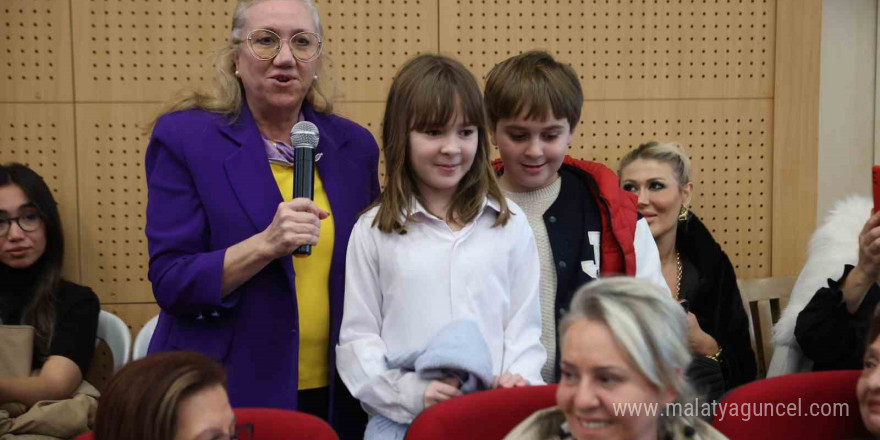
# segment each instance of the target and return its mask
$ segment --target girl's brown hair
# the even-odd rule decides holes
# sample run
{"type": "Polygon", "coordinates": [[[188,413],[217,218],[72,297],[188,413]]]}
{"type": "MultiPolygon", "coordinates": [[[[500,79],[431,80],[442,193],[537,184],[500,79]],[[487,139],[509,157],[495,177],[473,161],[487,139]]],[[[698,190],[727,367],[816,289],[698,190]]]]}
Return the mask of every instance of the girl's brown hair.
{"type": "Polygon", "coordinates": [[[171,352],[151,355],[126,365],[113,377],[102,394],[95,421],[94,436],[95,440],[165,440],[174,438],[177,422],[177,410],[182,401],[195,393],[217,385],[225,387],[226,383],[225,373],[219,364],[204,355],[192,352],[171,352]]]}
{"type": "Polygon", "coordinates": [[[445,215],[446,221],[466,224],[474,220],[482,207],[485,196],[491,197],[499,203],[501,209],[494,226],[505,225],[511,215],[491,167],[485,114],[481,92],[472,74],[458,62],[443,55],[423,54],[408,61],[399,71],[390,88],[384,115],[382,135],[386,174],[386,186],[378,201],[379,209],[372,225],[387,233],[394,231],[402,234],[406,232],[406,223],[412,220],[412,198],[425,204],[416,184],[417,177],[410,162],[409,133],[414,130],[423,131],[429,128],[445,127],[460,111],[464,120],[477,127],[478,135],[477,150],[471,167],[455,189],[449,211],[445,215]]]}

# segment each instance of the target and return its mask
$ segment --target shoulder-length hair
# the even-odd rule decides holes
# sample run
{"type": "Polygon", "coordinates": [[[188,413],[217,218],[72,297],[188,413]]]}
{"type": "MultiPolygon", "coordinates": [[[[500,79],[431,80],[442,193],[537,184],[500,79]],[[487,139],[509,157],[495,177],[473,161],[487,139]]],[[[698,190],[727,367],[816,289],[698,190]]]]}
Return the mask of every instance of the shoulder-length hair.
{"type": "MultiPolygon", "coordinates": [[[[227,116],[230,122],[236,121],[240,115],[245,93],[242,82],[235,74],[236,70],[234,60],[239,51],[245,50],[243,30],[247,22],[247,12],[250,7],[268,0],[238,0],[233,15],[230,38],[224,47],[217,51],[214,56],[214,87],[207,92],[192,90],[185,92],[165,106],[145,129],[151,130],[159,116],[169,113],[197,108],[227,116]]],[[[312,62],[319,63],[317,73],[322,81],[314,81],[305,99],[315,111],[323,113],[333,113],[333,92],[332,81],[326,75],[325,63],[321,59],[326,57],[324,49],[320,58],[312,62]]],[[[318,35],[325,41],[319,14],[313,0],[288,0],[301,3],[307,8],[314,23],[318,35]]]]}
{"type": "Polygon", "coordinates": [[[445,215],[446,221],[459,221],[466,224],[474,220],[487,196],[496,200],[501,208],[494,226],[505,225],[511,215],[491,167],[485,113],[480,89],[472,74],[456,60],[442,55],[422,54],[411,59],[400,69],[390,88],[384,114],[382,136],[386,175],[385,188],[378,201],[379,209],[372,225],[387,233],[394,231],[402,234],[406,232],[406,222],[412,221],[412,199],[425,204],[416,184],[417,177],[411,163],[409,132],[446,126],[459,111],[464,120],[478,128],[478,144],[473,163],[459,183],[453,195],[450,208],[445,215]]]}
{"type": "Polygon", "coordinates": [[[166,440],[175,438],[178,408],[183,400],[198,392],[217,385],[226,387],[225,373],[220,365],[204,355],[192,352],[169,352],[154,354],[126,365],[111,379],[101,397],[95,421],[94,436],[96,440],[166,440]]]}
{"type": "Polygon", "coordinates": [[[0,187],[15,185],[23,191],[29,202],[35,206],[45,227],[46,235],[46,245],[44,253],[32,266],[32,270],[36,271],[36,281],[30,293],[31,297],[23,310],[21,323],[35,327],[35,360],[42,361],[47,358],[54,331],[55,317],[55,294],[60,287],[64,250],[64,239],[60,217],[55,200],[49,188],[41,176],[25,165],[18,163],[10,163],[5,165],[0,165],[0,187]]]}
{"type": "MultiPolygon", "coordinates": [[[[627,277],[614,277],[594,281],[579,289],[572,300],[570,310],[560,322],[559,334],[564,336],[574,323],[583,318],[604,323],[608,328],[621,349],[632,362],[634,367],[655,387],[672,391],[677,395],[673,403],[680,407],[694,402],[695,394],[683,374],[692,359],[687,343],[687,327],[685,310],[666,292],[648,281],[627,277]]],[[[665,438],[669,435],[695,425],[694,418],[683,412],[679,414],[665,414],[658,416],[658,438],[665,438]]]]}

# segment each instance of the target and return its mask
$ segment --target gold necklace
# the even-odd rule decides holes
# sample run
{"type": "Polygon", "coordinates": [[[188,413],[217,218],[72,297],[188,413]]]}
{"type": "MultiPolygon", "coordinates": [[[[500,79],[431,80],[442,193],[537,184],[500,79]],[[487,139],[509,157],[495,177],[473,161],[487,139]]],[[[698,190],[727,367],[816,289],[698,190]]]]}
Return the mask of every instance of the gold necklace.
{"type": "Polygon", "coordinates": [[[677,282],[676,299],[680,299],[681,285],[683,271],[683,267],[680,258],[680,254],[676,249],[677,278],[677,282]]]}

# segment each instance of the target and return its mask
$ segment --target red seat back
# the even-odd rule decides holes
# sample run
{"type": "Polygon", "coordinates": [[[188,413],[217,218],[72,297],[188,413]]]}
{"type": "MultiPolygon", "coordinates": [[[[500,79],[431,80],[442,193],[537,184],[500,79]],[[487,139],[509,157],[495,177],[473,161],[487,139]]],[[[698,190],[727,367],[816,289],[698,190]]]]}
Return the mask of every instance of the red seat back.
{"type": "Polygon", "coordinates": [[[238,424],[254,424],[254,440],[338,440],[338,436],[328,424],[320,418],[304,413],[278,409],[250,408],[236,408],[235,412],[238,424]]]}
{"type": "Polygon", "coordinates": [[[501,439],[526,418],[538,410],[556,405],[556,385],[548,385],[487,391],[475,393],[451,399],[428,408],[415,419],[406,436],[406,440],[436,439],[479,440],[501,439]]]}
{"type": "Polygon", "coordinates": [[[856,386],[861,370],[848,370],[795,374],[756,381],[737,388],[724,398],[721,404],[728,406],[722,413],[720,405],[714,416],[713,426],[732,440],[762,438],[832,438],[845,439],[871,436],[862,423],[856,396],[856,386]],[[733,415],[731,405],[736,405],[738,416],[733,415]],[[747,421],[743,415],[746,405],[749,416],[747,421]]]}
{"type": "MultiPolygon", "coordinates": [[[[305,413],[276,409],[250,408],[239,408],[234,410],[239,425],[254,424],[253,440],[338,440],[336,433],[328,424],[319,418],[305,413]]],[[[76,440],[94,440],[93,433],[89,432],[76,438],[76,440]]]]}

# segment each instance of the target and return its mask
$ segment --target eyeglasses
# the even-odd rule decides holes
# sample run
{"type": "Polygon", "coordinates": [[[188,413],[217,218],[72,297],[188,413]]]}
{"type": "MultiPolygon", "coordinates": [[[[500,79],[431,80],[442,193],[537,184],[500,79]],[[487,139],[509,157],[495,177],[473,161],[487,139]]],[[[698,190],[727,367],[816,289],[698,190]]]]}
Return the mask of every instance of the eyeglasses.
{"type": "Polygon", "coordinates": [[[17,217],[9,218],[0,218],[0,237],[6,237],[10,232],[12,223],[14,222],[18,224],[19,228],[26,232],[32,232],[37,230],[42,224],[42,218],[37,210],[32,212],[27,212],[17,217]]]}
{"type": "MultiPolygon", "coordinates": [[[[282,40],[280,36],[270,30],[262,29],[257,29],[250,31],[247,37],[248,46],[252,54],[257,58],[261,60],[270,60],[277,56],[280,52],[282,47],[282,40]]],[[[320,55],[322,48],[322,43],[321,38],[318,34],[310,32],[299,32],[292,36],[288,42],[290,50],[294,58],[301,62],[309,62],[313,61],[320,55]]]]}

